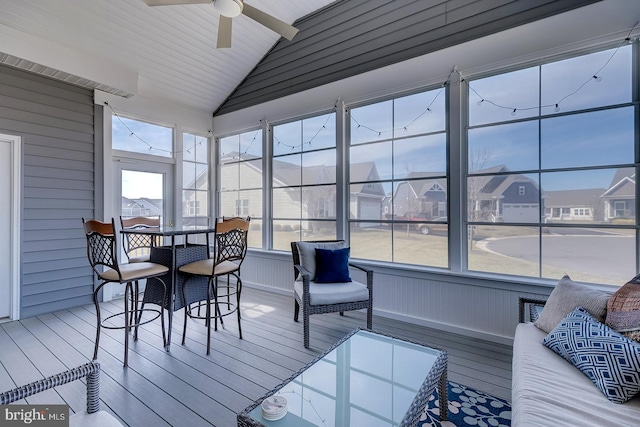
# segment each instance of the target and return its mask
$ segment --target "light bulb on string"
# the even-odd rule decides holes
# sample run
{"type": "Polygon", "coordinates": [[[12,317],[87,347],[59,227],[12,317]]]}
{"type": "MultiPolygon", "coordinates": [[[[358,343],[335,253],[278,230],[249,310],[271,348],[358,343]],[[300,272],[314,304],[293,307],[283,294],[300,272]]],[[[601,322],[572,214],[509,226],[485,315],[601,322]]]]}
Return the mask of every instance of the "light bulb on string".
{"type": "Polygon", "coordinates": [[[477,103],[478,106],[481,106],[484,101],[484,99],[480,99],[477,103]]]}
{"type": "Polygon", "coordinates": [[[554,110],[555,112],[559,112],[560,110],[558,102],[557,104],[556,102],[554,110]]]}
{"type": "Polygon", "coordinates": [[[515,116],[516,114],[517,109],[515,107],[511,113],[511,116],[515,116]]]}
{"type": "Polygon", "coordinates": [[[601,82],[602,80],[602,76],[594,75],[593,78],[596,82],[601,82]]]}

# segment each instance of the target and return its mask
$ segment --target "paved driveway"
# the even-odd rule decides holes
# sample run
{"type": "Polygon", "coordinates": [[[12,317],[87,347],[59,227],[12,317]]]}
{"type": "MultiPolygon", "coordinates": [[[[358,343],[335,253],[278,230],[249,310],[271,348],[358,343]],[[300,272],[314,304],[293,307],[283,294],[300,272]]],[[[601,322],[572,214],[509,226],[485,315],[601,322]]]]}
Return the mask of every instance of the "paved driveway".
{"type": "MultiPolygon", "coordinates": [[[[543,234],[543,262],[547,265],[568,271],[577,271],[598,276],[605,276],[615,278],[622,284],[635,275],[635,239],[631,236],[602,233],[592,230],[584,230],[590,232],[578,235],[543,234]],[[576,252],[580,253],[581,257],[574,257],[576,252]]],[[[534,262],[538,261],[538,240],[536,236],[523,236],[485,241],[488,250],[504,255],[534,262]]]]}

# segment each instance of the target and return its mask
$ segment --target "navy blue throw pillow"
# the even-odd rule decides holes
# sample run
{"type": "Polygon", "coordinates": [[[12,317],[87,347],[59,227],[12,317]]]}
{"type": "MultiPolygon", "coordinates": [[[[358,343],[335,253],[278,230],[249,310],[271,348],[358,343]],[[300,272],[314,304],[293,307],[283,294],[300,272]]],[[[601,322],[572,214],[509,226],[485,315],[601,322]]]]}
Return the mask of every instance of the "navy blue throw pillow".
{"type": "Polygon", "coordinates": [[[334,283],[351,282],[352,280],[350,276],[348,264],[349,261],[350,247],[332,250],[316,248],[316,276],[315,283],[334,283]]]}

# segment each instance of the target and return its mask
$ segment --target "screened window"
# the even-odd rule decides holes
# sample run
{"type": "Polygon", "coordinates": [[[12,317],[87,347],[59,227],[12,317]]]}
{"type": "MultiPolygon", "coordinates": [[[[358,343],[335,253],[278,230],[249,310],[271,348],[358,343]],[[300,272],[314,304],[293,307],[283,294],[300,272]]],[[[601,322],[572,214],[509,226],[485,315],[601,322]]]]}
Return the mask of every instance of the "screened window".
{"type": "Polygon", "coordinates": [[[209,198],[208,138],[204,136],[195,135],[187,133],[183,133],[183,177],[182,181],[183,185],[182,195],[183,205],[183,225],[187,227],[204,226],[208,225],[209,219],[209,198]]]}
{"type": "Polygon", "coordinates": [[[165,157],[169,158],[173,157],[173,130],[172,128],[119,116],[114,114],[112,117],[112,149],[165,157]]]}
{"type": "Polygon", "coordinates": [[[447,218],[448,192],[445,92],[444,88],[432,90],[353,108],[349,112],[350,150],[349,178],[349,210],[351,254],[355,257],[374,260],[441,267],[448,267],[448,222],[447,218]]]}
{"type": "Polygon", "coordinates": [[[467,249],[469,270],[557,279],[567,272],[574,280],[618,284],[623,283],[636,273],[635,205],[635,124],[636,108],[632,104],[632,46],[617,48],[475,80],[469,81],[466,194],[468,223],[472,224],[467,249]]]}
{"type": "Polygon", "coordinates": [[[258,129],[247,132],[229,136],[219,139],[219,168],[220,172],[219,193],[219,215],[230,217],[236,216],[251,217],[250,228],[248,235],[248,247],[262,248],[262,236],[261,232],[263,221],[262,207],[263,203],[262,166],[263,155],[262,144],[262,130],[258,129]]]}
{"type": "Polygon", "coordinates": [[[336,239],[336,116],[333,112],[326,114],[273,126],[272,192],[273,240],[272,245],[274,249],[290,250],[290,241],[336,239]]]}

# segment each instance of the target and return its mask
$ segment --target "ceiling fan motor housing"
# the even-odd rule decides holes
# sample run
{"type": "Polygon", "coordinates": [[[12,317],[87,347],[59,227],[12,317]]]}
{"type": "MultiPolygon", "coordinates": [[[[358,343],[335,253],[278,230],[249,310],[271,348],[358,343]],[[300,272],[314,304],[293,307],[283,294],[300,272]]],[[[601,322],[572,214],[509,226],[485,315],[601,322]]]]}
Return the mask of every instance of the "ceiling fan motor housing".
{"type": "Polygon", "coordinates": [[[243,8],[243,4],[242,0],[214,0],[214,7],[221,15],[232,18],[238,16],[242,13],[243,8]]]}

